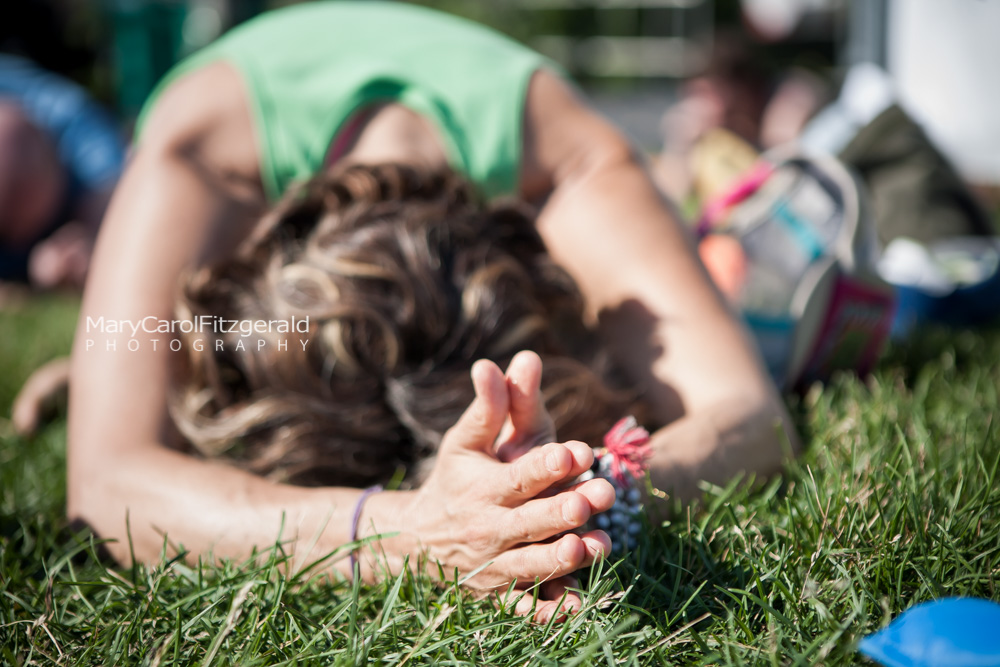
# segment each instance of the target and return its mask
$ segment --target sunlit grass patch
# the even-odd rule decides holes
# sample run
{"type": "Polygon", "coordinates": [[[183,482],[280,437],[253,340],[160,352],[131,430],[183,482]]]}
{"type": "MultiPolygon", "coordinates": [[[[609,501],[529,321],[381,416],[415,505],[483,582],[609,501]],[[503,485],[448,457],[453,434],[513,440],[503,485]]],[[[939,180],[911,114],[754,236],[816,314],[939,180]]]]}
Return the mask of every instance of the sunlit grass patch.
{"type": "MultiPolygon", "coordinates": [[[[916,603],[943,596],[966,595],[1000,599],[1000,448],[995,420],[1000,382],[1000,332],[931,332],[891,350],[873,377],[863,380],[844,375],[790,403],[809,448],[783,475],[768,481],[737,480],[724,488],[709,488],[696,508],[677,508],[665,524],[651,527],[631,561],[600,566],[580,580],[586,607],[563,624],[537,625],[511,615],[506,606],[475,598],[454,584],[441,587],[408,572],[370,587],[290,572],[280,545],[245,563],[184,562],[168,547],[158,566],[117,567],[100,556],[100,541],[84,529],[67,526],[65,515],[65,416],[58,418],[30,441],[13,437],[6,423],[0,429],[0,663],[133,664],[455,664],[538,665],[644,664],[861,664],[855,650],[857,640],[916,603]]],[[[16,389],[34,366],[68,350],[76,303],[56,299],[0,315],[0,403],[7,414],[16,389]]]]}

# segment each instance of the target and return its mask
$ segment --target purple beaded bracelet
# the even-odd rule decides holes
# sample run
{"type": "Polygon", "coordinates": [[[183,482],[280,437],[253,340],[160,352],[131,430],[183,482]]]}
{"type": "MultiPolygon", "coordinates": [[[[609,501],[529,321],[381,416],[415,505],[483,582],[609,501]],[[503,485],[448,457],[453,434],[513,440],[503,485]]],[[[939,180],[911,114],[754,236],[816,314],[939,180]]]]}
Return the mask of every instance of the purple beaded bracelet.
{"type": "MultiPolygon", "coordinates": [[[[354,508],[351,526],[350,542],[356,542],[357,540],[360,519],[362,510],[365,502],[370,495],[383,491],[382,485],[374,485],[363,490],[357,501],[354,508]]],[[[356,550],[352,549],[349,556],[352,573],[352,576],[357,565],[356,550]]]]}

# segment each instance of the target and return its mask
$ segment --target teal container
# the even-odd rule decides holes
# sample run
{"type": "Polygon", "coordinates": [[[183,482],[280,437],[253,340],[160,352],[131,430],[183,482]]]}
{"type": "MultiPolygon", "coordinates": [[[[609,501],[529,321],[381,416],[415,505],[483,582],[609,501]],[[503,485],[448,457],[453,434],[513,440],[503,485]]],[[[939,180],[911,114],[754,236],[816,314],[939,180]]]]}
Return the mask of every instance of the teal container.
{"type": "Polygon", "coordinates": [[[134,119],[157,83],[176,62],[209,43],[231,26],[257,15],[266,8],[267,0],[218,0],[210,2],[203,0],[105,0],[113,31],[113,57],[119,110],[124,117],[134,119]]]}
{"type": "Polygon", "coordinates": [[[184,23],[189,10],[187,2],[180,0],[111,0],[110,10],[113,30],[114,67],[116,78],[118,107],[124,117],[133,118],[138,114],[144,102],[158,81],[177,60],[184,55],[182,47],[184,23]]]}

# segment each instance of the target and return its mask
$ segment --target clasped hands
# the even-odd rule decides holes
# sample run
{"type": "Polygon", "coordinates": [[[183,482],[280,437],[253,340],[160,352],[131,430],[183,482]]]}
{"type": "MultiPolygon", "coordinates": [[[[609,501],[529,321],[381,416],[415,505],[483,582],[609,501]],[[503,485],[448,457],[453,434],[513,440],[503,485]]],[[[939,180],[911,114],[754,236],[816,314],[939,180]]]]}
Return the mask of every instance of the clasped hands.
{"type": "MultiPolygon", "coordinates": [[[[480,592],[505,591],[513,580],[517,590],[527,590],[539,582],[536,605],[530,591],[515,605],[515,612],[544,621],[582,607],[580,597],[567,590],[577,584],[570,574],[610,553],[610,539],[604,531],[571,532],[585,525],[592,515],[609,509],[616,499],[613,487],[602,478],[574,484],[576,478],[591,467],[594,455],[590,445],[578,441],[556,443],[552,420],[544,407],[540,389],[542,363],[536,354],[524,351],[514,357],[505,375],[492,361],[478,360],[471,370],[476,398],[443,438],[433,470],[419,490],[374,496],[360,519],[363,523],[378,514],[385,516],[385,503],[391,502],[395,537],[382,540],[382,550],[424,556],[430,573],[437,573],[439,563],[445,575],[477,573],[464,583],[480,592]]],[[[390,526],[371,526],[380,533],[388,533],[390,526]]]]}

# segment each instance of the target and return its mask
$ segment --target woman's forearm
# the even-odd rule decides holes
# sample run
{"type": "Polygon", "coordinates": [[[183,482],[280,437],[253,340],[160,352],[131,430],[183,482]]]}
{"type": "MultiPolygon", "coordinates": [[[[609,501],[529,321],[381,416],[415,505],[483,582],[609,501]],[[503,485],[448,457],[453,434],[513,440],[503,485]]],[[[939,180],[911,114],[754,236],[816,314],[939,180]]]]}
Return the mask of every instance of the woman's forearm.
{"type": "Polygon", "coordinates": [[[539,127],[529,134],[529,153],[540,166],[537,172],[550,174],[553,188],[539,216],[539,229],[554,258],[568,270],[580,286],[590,310],[607,334],[608,344],[652,409],[651,422],[668,425],[655,437],[654,479],[690,498],[700,479],[721,481],[740,471],[769,472],[775,469],[790,440],[794,452],[798,446],[779,397],[750,338],[709,279],[694,250],[693,241],[655,185],[637,155],[619,134],[585,108],[554,80],[538,77],[534,105],[529,104],[529,119],[539,127]]]}
{"type": "MultiPolygon", "coordinates": [[[[170,435],[167,407],[170,366],[179,355],[168,350],[170,335],[146,332],[144,326],[121,334],[110,323],[172,318],[178,275],[187,267],[200,265],[213,254],[231,249],[250,226],[254,209],[217,190],[202,175],[207,167],[175,150],[149,148],[137,155],[125,174],[103,227],[77,330],[70,383],[68,457],[68,508],[71,518],[85,520],[103,537],[115,540],[107,546],[119,561],[128,561],[133,549],[137,559],[148,562],[158,560],[165,540],[194,554],[241,559],[282,539],[293,553],[296,566],[327,554],[349,540],[351,512],[359,491],[348,489],[306,489],[276,484],[225,465],[184,455],[164,445],[170,435]]],[[[348,572],[346,557],[337,566],[348,572]]]]}
{"type": "MultiPolygon", "coordinates": [[[[182,549],[196,557],[209,554],[215,558],[248,559],[255,549],[259,554],[279,541],[291,556],[290,567],[299,568],[327,556],[351,540],[355,507],[363,491],[349,488],[306,488],[274,483],[222,463],[202,460],[153,444],[121,450],[113,465],[78,466],[76,477],[70,477],[70,518],[83,520],[102,537],[112,540],[107,547],[119,562],[128,562],[133,554],[141,562],[157,562],[167,541],[167,557],[182,549]]],[[[389,493],[367,511],[365,520],[382,532],[389,532],[398,525],[397,513],[404,493],[389,493]]],[[[348,552],[343,550],[327,564],[349,576],[348,552]]]]}
{"type": "Polygon", "coordinates": [[[779,471],[783,461],[798,451],[799,445],[796,435],[789,425],[790,421],[782,402],[737,395],[721,400],[715,405],[685,416],[653,433],[649,473],[652,486],[671,497],[686,501],[700,496],[699,481],[723,486],[741,473],[766,475],[779,471]]]}
{"type": "Polygon", "coordinates": [[[583,289],[592,310],[611,335],[610,343],[635,376],[642,376],[662,419],[669,420],[704,405],[708,406],[740,389],[771,395],[773,388],[747,335],[712,284],[693,250],[690,238],[661,197],[640,163],[625,155],[618,155],[556,191],[540,218],[540,227],[555,257],[569,269],[583,289]]]}

